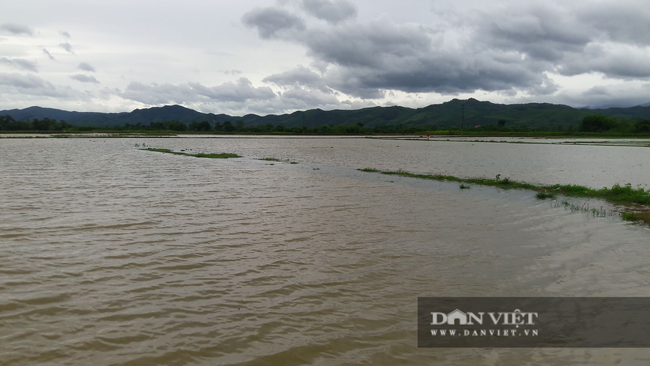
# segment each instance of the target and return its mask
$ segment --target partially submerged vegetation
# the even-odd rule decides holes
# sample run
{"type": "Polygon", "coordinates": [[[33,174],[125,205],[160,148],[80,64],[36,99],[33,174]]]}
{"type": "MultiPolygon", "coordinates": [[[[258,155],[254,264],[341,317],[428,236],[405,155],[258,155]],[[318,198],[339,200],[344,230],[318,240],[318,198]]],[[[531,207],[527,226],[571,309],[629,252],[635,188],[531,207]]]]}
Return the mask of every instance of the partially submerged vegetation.
{"type": "Polygon", "coordinates": [[[298,164],[298,162],[289,160],[289,159],[282,160],[277,158],[268,157],[266,158],[262,158],[258,160],[273,162],[284,162],[292,164],[298,164]]]}
{"type": "MultiPolygon", "coordinates": [[[[589,201],[585,202],[581,205],[574,204],[565,200],[558,202],[557,200],[552,204],[556,207],[564,207],[565,210],[569,210],[573,212],[580,212],[586,214],[590,214],[594,217],[608,217],[612,216],[619,215],[618,211],[611,210],[601,207],[597,208],[593,208],[589,206],[589,201]]],[[[625,211],[619,214],[624,218],[625,211]]]]}
{"type": "Polygon", "coordinates": [[[556,197],[557,196],[553,193],[550,193],[546,191],[541,191],[536,193],[536,198],[541,200],[550,199],[555,199],[556,197]]]}
{"type": "MultiPolygon", "coordinates": [[[[616,183],[612,188],[593,189],[588,187],[577,185],[539,185],[523,182],[514,181],[508,178],[502,178],[499,173],[494,179],[486,178],[462,178],[448,175],[434,174],[420,174],[408,172],[403,170],[391,171],[384,171],[372,168],[358,169],[364,172],[370,172],[423,179],[442,181],[457,182],[463,184],[474,184],[488,186],[492,186],[504,189],[523,189],[537,191],[536,198],[541,199],[554,198],[558,193],[567,196],[587,198],[599,198],[615,204],[637,204],[646,205],[650,204],[650,190],[646,190],[641,187],[634,188],[629,184],[622,186],[616,183]]],[[[650,212],[626,212],[622,214],[622,218],[626,220],[640,220],[650,224],[650,212]]]]}
{"type": "Polygon", "coordinates": [[[650,211],[645,211],[647,212],[622,212],[621,215],[622,218],[627,221],[641,221],[646,223],[650,223],[650,211]]]}
{"type": "Polygon", "coordinates": [[[139,149],[144,151],[148,151],[178,155],[188,156],[200,158],[222,159],[233,158],[237,158],[242,157],[236,154],[228,153],[220,153],[216,154],[212,153],[203,153],[193,154],[182,152],[176,152],[169,149],[155,148],[146,148],[144,149],[139,149]]]}

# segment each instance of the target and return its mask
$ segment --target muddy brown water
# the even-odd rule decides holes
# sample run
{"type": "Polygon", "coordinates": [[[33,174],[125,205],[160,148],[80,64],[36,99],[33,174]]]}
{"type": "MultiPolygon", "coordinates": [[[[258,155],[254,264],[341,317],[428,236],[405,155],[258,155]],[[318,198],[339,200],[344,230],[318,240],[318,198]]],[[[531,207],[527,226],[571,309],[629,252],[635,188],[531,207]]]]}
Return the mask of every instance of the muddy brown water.
{"type": "MultiPolygon", "coordinates": [[[[369,167],[466,176],[505,176],[534,183],[567,183],[601,187],[616,183],[649,186],[650,162],[646,148],[406,141],[358,139],[119,139],[113,138],[0,140],[0,365],[391,365],[454,364],[458,365],[587,364],[648,364],[650,351],[639,349],[418,349],[415,340],[417,296],[650,296],[650,229],[611,217],[595,217],[536,200],[533,193],[475,186],[461,191],[458,185],[360,172],[355,169],[369,167]],[[242,155],[242,159],[212,160],[139,151],[141,145],[197,152],[230,152],[242,155]],[[298,163],[260,161],[266,157],[290,160],[298,163]]],[[[593,200],[590,207],[611,206],[593,200]]]]}

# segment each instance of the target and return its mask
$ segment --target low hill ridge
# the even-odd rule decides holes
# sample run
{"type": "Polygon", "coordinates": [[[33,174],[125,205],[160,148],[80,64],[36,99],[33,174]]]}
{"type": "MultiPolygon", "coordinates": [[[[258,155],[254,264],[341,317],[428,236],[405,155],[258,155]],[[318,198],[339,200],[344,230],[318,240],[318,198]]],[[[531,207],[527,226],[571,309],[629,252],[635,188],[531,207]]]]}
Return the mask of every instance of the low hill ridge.
{"type": "Polygon", "coordinates": [[[591,109],[573,108],[569,106],[545,103],[512,104],[508,105],[482,101],[471,98],[466,100],[455,99],[439,104],[430,105],[422,108],[411,108],[398,106],[374,107],[355,110],[334,110],[326,111],[319,109],[293,112],[289,114],[260,116],[255,114],[249,114],[242,116],[232,116],[224,114],[202,113],[183,106],[177,105],[136,109],[131,112],[113,113],[87,112],[76,112],[35,106],[23,109],[15,109],[0,111],[0,115],[9,115],[18,121],[47,118],[65,121],[76,126],[105,127],[142,124],[146,125],[152,122],[179,121],[188,124],[192,122],[207,121],[212,122],[243,121],[246,126],[270,125],[283,125],[287,127],[297,127],[304,126],[312,128],[322,125],[352,125],[360,123],[367,127],[376,127],[390,125],[415,126],[459,126],[463,119],[466,126],[497,124],[502,119],[510,126],[524,126],[532,128],[545,127],[576,127],[585,116],[595,114],[634,120],[643,119],[650,119],[650,105],[625,108],[591,109]]]}

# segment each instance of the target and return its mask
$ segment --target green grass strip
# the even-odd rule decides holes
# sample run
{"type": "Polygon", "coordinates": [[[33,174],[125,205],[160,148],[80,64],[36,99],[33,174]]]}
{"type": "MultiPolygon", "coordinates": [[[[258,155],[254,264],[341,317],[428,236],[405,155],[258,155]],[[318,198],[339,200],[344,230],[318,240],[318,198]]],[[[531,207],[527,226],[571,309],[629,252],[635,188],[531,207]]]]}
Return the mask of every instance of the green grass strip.
{"type": "Polygon", "coordinates": [[[179,155],[195,157],[200,158],[223,159],[232,158],[237,158],[242,157],[238,155],[230,153],[210,154],[200,153],[196,154],[192,154],[181,152],[176,152],[168,149],[152,148],[148,148],[146,149],[139,149],[145,151],[149,151],[179,155]]]}
{"type": "MultiPolygon", "coordinates": [[[[650,190],[646,190],[642,188],[632,188],[630,183],[623,186],[616,184],[611,188],[593,189],[588,187],[577,185],[537,185],[529,183],[515,181],[508,178],[501,179],[501,175],[497,175],[495,179],[483,178],[462,178],[448,175],[432,174],[419,174],[408,172],[402,170],[392,171],[384,171],[372,168],[358,169],[364,172],[369,172],[423,179],[464,183],[497,187],[503,189],[521,189],[532,190],[539,193],[535,196],[540,199],[554,198],[556,194],[560,194],[568,196],[590,198],[599,198],[615,204],[639,204],[646,205],[650,204],[650,190]]],[[[650,223],[650,213],[622,213],[622,219],[635,221],[639,220],[650,223]]]]}

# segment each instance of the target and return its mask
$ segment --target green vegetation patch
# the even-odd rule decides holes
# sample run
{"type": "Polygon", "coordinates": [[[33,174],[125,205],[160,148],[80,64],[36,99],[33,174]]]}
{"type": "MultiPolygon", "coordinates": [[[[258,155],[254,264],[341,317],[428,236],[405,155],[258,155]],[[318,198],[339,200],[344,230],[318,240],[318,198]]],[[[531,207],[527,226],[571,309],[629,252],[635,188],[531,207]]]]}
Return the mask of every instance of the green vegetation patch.
{"type": "Polygon", "coordinates": [[[627,221],[640,221],[648,223],[650,223],[650,212],[622,212],[621,215],[622,218],[627,221]]]}
{"type": "MultiPolygon", "coordinates": [[[[392,171],[383,171],[371,168],[358,169],[364,172],[373,172],[388,175],[395,175],[413,178],[455,182],[488,186],[492,186],[504,189],[524,189],[537,191],[536,197],[539,199],[555,198],[555,194],[561,194],[567,196],[590,198],[599,198],[615,204],[639,204],[646,205],[650,204],[650,190],[646,190],[640,187],[634,188],[629,183],[623,186],[616,184],[611,188],[593,189],[588,187],[577,185],[537,185],[529,183],[515,181],[508,178],[501,178],[500,173],[495,179],[483,178],[462,178],[448,175],[432,174],[419,174],[408,172],[402,170],[392,171]]],[[[636,221],[640,220],[650,224],[650,213],[625,213],[621,215],[623,219],[636,221]]]]}
{"type": "Polygon", "coordinates": [[[139,149],[145,151],[149,151],[179,155],[190,156],[200,158],[222,159],[233,158],[237,158],[242,157],[238,155],[230,153],[208,154],[204,153],[192,154],[181,152],[176,152],[168,149],[154,148],[149,148],[145,149],[139,149]]]}

